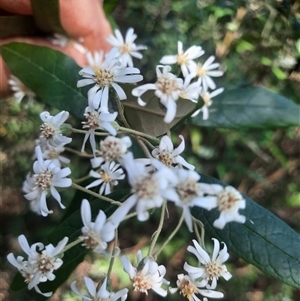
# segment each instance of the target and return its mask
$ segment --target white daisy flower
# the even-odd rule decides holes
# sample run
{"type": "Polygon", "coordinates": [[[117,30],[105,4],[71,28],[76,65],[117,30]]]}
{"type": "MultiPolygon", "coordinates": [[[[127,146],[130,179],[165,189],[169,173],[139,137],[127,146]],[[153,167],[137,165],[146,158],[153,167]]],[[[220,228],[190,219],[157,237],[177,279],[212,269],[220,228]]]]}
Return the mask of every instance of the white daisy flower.
{"type": "Polygon", "coordinates": [[[93,158],[90,160],[93,168],[97,168],[98,167],[104,162],[120,161],[123,157],[127,151],[129,147],[131,147],[132,143],[130,137],[126,136],[119,138],[111,136],[109,136],[105,138],[106,139],[100,141],[100,149],[98,153],[100,157],[93,158]]]}
{"type": "Polygon", "coordinates": [[[203,90],[203,91],[207,91],[208,89],[209,88],[213,90],[217,87],[215,83],[212,79],[211,77],[219,77],[223,75],[223,71],[217,70],[211,70],[217,68],[221,65],[218,63],[214,63],[212,62],[216,59],[215,58],[214,56],[210,56],[204,63],[203,65],[200,63],[191,62],[190,70],[192,75],[198,77],[201,84],[202,84],[203,90]]]}
{"type": "Polygon", "coordinates": [[[82,298],[82,301],[94,301],[98,300],[109,301],[115,301],[119,299],[122,301],[125,301],[127,298],[128,290],[129,289],[125,288],[115,293],[107,291],[107,278],[106,276],[102,284],[97,291],[97,289],[92,279],[88,277],[84,277],[84,280],[88,293],[83,294],[77,289],[76,285],[76,281],[72,282],[71,284],[71,288],[75,294],[76,294],[82,298]]]}
{"type": "Polygon", "coordinates": [[[116,119],[118,112],[110,113],[108,111],[100,110],[99,111],[95,110],[89,106],[85,109],[84,117],[85,116],[87,120],[87,121],[82,122],[83,125],[83,129],[88,129],[88,131],[85,135],[82,147],[81,152],[84,152],[85,146],[86,143],[88,138],[90,138],[89,139],[94,157],[95,157],[96,146],[95,135],[95,130],[100,129],[100,130],[104,130],[108,132],[112,135],[116,135],[117,134],[116,130],[111,123],[112,122],[116,119]]]}
{"type": "Polygon", "coordinates": [[[30,247],[26,238],[24,235],[20,235],[18,238],[19,243],[23,250],[28,256],[28,261],[23,261],[25,258],[18,256],[16,260],[15,256],[12,253],[8,254],[7,258],[9,262],[17,268],[25,278],[25,280],[28,284],[28,290],[35,288],[37,292],[38,292],[48,297],[52,295],[52,293],[41,293],[37,285],[42,282],[52,281],[56,278],[53,272],[59,268],[63,263],[62,259],[56,257],[61,254],[68,241],[68,237],[66,237],[58,243],[59,244],[55,247],[51,244],[45,246],[41,243],[35,243],[30,247]],[[40,250],[37,253],[37,247],[40,250]]]}
{"type": "Polygon", "coordinates": [[[59,46],[63,48],[67,47],[68,45],[72,45],[75,49],[81,53],[86,53],[87,49],[80,43],[83,42],[83,38],[78,38],[80,39],[76,40],[73,39],[58,33],[54,33],[53,36],[54,37],[49,37],[49,41],[54,45],[59,46]]]}
{"type": "Polygon", "coordinates": [[[42,119],[43,123],[40,128],[41,132],[40,133],[40,137],[41,143],[48,143],[53,146],[65,145],[71,142],[73,139],[62,135],[60,128],[61,125],[66,121],[69,116],[69,114],[67,111],[63,111],[54,116],[51,116],[49,112],[45,111],[40,114],[41,121],[42,119]]]}
{"type": "Polygon", "coordinates": [[[89,174],[89,175],[97,179],[97,180],[85,187],[89,189],[100,185],[99,195],[104,193],[106,195],[111,193],[112,191],[113,186],[119,185],[117,180],[121,180],[125,178],[125,175],[122,168],[118,168],[120,167],[120,165],[115,163],[116,162],[106,162],[105,164],[101,165],[100,170],[96,172],[97,171],[91,170],[89,174]]]}
{"type": "MultiPolygon", "coordinates": [[[[66,208],[61,202],[61,198],[58,192],[55,187],[70,187],[72,184],[72,180],[65,177],[71,174],[70,168],[64,168],[62,169],[49,160],[44,160],[43,157],[40,146],[36,146],[35,150],[37,161],[34,162],[33,166],[34,174],[32,177],[34,180],[35,186],[27,193],[23,196],[28,200],[38,202],[42,215],[46,216],[54,211],[49,211],[46,201],[46,197],[49,191],[54,198],[59,204],[62,209],[66,208]]],[[[32,187],[32,179],[31,182],[27,182],[23,187],[26,186],[27,188],[32,187]]]]}
{"type": "Polygon", "coordinates": [[[35,93],[25,86],[16,76],[12,75],[11,75],[9,80],[8,81],[9,86],[10,84],[10,89],[14,92],[13,94],[17,102],[20,103],[25,96],[29,97],[28,98],[28,102],[31,103],[36,97],[35,93]]]}
{"type": "Polygon", "coordinates": [[[122,62],[122,66],[126,66],[133,67],[133,63],[132,58],[133,57],[140,59],[142,59],[143,55],[138,51],[147,49],[147,46],[141,45],[136,45],[134,42],[137,37],[137,35],[133,33],[135,32],[133,28],[129,28],[126,33],[125,40],[125,42],[121,33],[117,28],[115,31],[115,36],[111,35],[107,38],[107,42],[118,49],[117,58],[122,62]]]}
{"type": "Polygon", "coordinates": [[[139,221],[146,221],[149,217],[148,210],[154,208],[162,206],[164,200],[170,198],[175,198],[176,194],[174,189],[170,183],[176,183],[176,177],[173,171],[158,161],[152,161],[153,165],[159,170],[149,174],[148,171],[148,167],[138,161],[134,160],[132,153],[128,153],[123,157],[122,164],[126,169],[129,182],[132,188],[132,194],[113,214],[109,219],[115,224],[119,224],[124,218],[132,207],[136,204],[137,217],[139,221]]]}
{"type": "Polygon", "coordinates": [[[142,258],[142,254],[140,250],[137,253],[137,265],[135,266],[132,265],[126,256],[122,256],[121,259],[124,271],[128,274],[132,283],[133,283],[134,291],[142,292],[148,295],[148,290],[152,289],[154,291],[158,294],[164,297],[167,295],[167,291],[161,287],[163,283],[164,284],[168,285],[169,283],[164,277],[166,273],[166,268],[162,265],[158,266],[158,264],[152,259],[148,257],[142,258]]]}
{"type": "Polygon", "coordinates": [[[192,232],[193,231],[192,220],[192,216],[190,212],[190,207],[196,206],[210,210],[216,206],[216,204],[212,202],[210,198],[205,196],[201,188],[201,184],[197,182],[200,180],[200,175],[196,172],[192,170],[179,169],[175,169],[176,174],[178,179],[178,184],[177,182],[176,187],[177,199],[169,199],[172,201],[178,206],[183,208],[183,212],[185,220],[189,230],[192,232]]]}
{"type": "Polygon", "coordinates": [[[224,187],[220,185],[216,184],[211,185],[203,183],[201,183],[201,189],[206,193],[212,195],[210,198],[212,203],[213,201],[216,205],[216,209],[220,212],[219,218],[214,222],[213,226],[217,228],[222,229],[225,227],[226,223],[233,221],[240,223],[245,223],[246,217],[238,213],[239,209],[245,209],[246,205],[246,202],[242,195],[234,188],[232,186],[228,186],[224,187]]]}
{"type": "Polygon", "coordinates": [[[65,151],[65,148],[62,146],[64,145],[54,146],[49,145],[51,144],[46,144],[45,147],[45,149],[42,149],[43,157],[44,159],[52,161],[53,163],[59,167],[61,167],[63,162],[63,164],[69,164],[71,160],[63,156],[61,156],[61,153],[65,151]]]}
{"type": "Polygon", "coordinates": [[[190,83],[193,78],[193,76],[191,75],[187,75],[189,76],[185,77],[182,89],[179,96],[184,99],[187,99],[193,102],[197,103],[202,89],[200,81],[197,81],[193,83],[190,83]]]}
{"type": "Polygon", "coordinates": [[[91,208],[87,199],[83,199],[81,205],[81,216],[83,224],[84,225],[81,230],[82,232],[81,238],[83,242],[82,245],[89,249],[91,249],[96,253],[101,253],[108,257],[112,256],[106,252],[108,244],[107,243],[114,239],[115,235],[115,229],[111,224],[107,224],[106,214],[101,210],[99,212],[94,222],[92,222],[92,217],[91,208]]]}
{"type": "Polygon", "coordinates": [[[173,74],[169,72],[171,70],[170,66],[166,66],[158,65],[156,68],[157,81],[153,84],[147,84],[137,87],[132,90],[132,95],[138,97],[138,104],[145,107],[146,103],[140,98],[144,93],[149,90],[155,90],[155,95],[159,98],[161,103],[165,106],[166,110],[166,114],[164,120],[167,123],[171,123],[175,117],[176,113],[176,109],[177,107],[176,102],[178,99],[183,88],[183,80],[180,78],[178,78],[173,74]],[[162,71],[159,69],[162,68],[162,71]]]}
{"type": "Polygon", "coordinates": [[[223,264],[229,257],[227,250],[227,246],[223,242],[223,248],[224,249],[220,250],[220,244],[218,240],[214,238],[211,239],[214,241],[214,248],[213,253],[211,258],[205,250],[201,248],[201,247],[196,240],[193,240],[194,246],[188,246],[187,250],[195,255],[199,261],[204,266],[196,267],[192,266],[187,263],[184,264],[184,269],[188,272],[190,277],[194,279],[198,280],[202,278],[201,285],[209,289],[215,289],[217,285],[217,280],[221,277],[228,281],[232,276],[227,270],[226,266],[223,264]],[[207,284],[210,282],[211,280],[211,284],[207,284]]]}
{"type": "Polygon", "coordinates": [[[88,101],[93,103],[93,107],[98,110],[99,106],[104,110],[108,110],[109,91],[110,85],[114,88],[120,100],[126,99],[127,97],[124,91],[117,83],[135,83],[140,81],[144,78],[140,74],[139,69],[131,67],[124,67],[120,66],[120,61],[116,57],[118,50],[117,48],[113,48],[107,55],[103,64],[96,71],[90,67],[86,67],[80,70],[79,74],[86,79],[78,80],[77,87],[82,87],[87,85],[94,84],[95,88],[92,87],[92,93],[90,93],[89,98],[93,97],[92,101],[90,100],[88,101]]]}
{"type": "Polygon", "coordinates": [[[224,90],[223,86],[222,88],[219,88],[211,92],[205,91],[207,92],[202,92],[200,95],[202,98],[204,102],[204,105],[199,109],[192,114],[191,117],[195,117],[196,116],[201,112],[203,112],[203,120],[207,120],[209,117],[209,111],[208,107],[212,105],[212,98],[220,94],[224,91],[224,90]]]}
{"type": "Polygon", "coordinates": [[[177,63],[181,68],[184,78],[188,75],[191,64],[192,61],[197,58],[204,54],[204,52],[200,46],[196,46],[194,45],[190,47],[185,51],[183,51],[183,45],[181,41],[178,41],[177,48],[178,46],[178,54],[176,55],[169,55],[163,56],[163,57],[160,61],[160,63],[166,65],[173,64],[177,63]]]}
{"type": "Polygon", "coordinates": [[[174,149],[173,143],[172,142],[170,138],[166,135],[166,136],[162,137],[160,141],[159,147],[154,149],[152,152],[153,157],[157,159],[166,165],[166,166],[170,167],[174,164],[179,164],[191,170],[194,170],[195,168],[194,166],[186,162],[186,161],[180,154],[184,151],[185,145],[184,137],[180,134],[179,137],[182,141],[178,147],[174,149]]]}
{"type": "MultiPolygon", "coordinates": [[[[172,294],[178,291],[182,296],[187,298],[190,301],[202,301],[195,294],[199,294],[206,297],[215,298],[223,298],[224,294],[220,292],[206,289],[203,286],[201,282],[191,278],[189,275],[180,274],[179,273],[177,283],[176,281],[177,287],[175,288],[170,288],[169,290],[172,294]]],[[[207,301],[209,299],[205,298],[204,297],[203,301],[207,301]]]]}

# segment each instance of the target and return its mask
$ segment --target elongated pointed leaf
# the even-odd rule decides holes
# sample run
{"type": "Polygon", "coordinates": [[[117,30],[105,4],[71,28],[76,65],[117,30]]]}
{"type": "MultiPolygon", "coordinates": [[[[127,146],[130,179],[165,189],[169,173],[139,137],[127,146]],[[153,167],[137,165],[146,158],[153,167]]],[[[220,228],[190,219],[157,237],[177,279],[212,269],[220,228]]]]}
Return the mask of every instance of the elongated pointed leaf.
{"type": "Polygon", "coordinates": [[[210,127],[236,128],[238,129],[242,127],[253,128],[271,128],[286,127],[295,125],[299,125],[300,119],[300,106],[288,99],[280,95],[261,87],[247,87],[226,91],[213,99],[213,103],[209,108],[209,120],[203,120],[201,114],[191,119],[191,123],[196,125],[210,127]]]}
{"type": "MultiPolygon", "coordinates": [[[[257,204],[249,198],[245,196],[246,202],[246,209],[240,211],[246,218],[245,224],[241,224],[234,222],[229,223],[221,230],[217,229],[213,227],[213,223],[218,217],[220,213],[216,210],[208,211],[196,207],[192,210],[192,214],[204,224],[206,232],[211,236],[225,242],[229,250],[253,265],[257,267],[265,273],[278,279],[285,283],[300,289],[300,235],[272,213],[257,204]]],[[[209,176],[201,175],[201,182],[226,186],[225,184],[209,176]]]]}
{"type": "Polygon", "coordinates": [[[66,35],[66,33],[61,24],[60,19],[59,4],[59,0],[30,0],[35,20],[40,29],[46,32],[55,33],[60,33],[66,35]]]}
{"type": "Polygon", "coordinates": [[[61,110],[67,110],[72,115],[82,119],[85,107],[87,106],[87,100],[76,86],[79,78],[78,72],[81,68],[76,64],[74,60],[58,51],[55,51],[46,47],[42,47],[21,43],[12,43],[2,46],[2,55],[5,61],[12,72],[16,76],[42,100],[46,103],[61,110]]]}

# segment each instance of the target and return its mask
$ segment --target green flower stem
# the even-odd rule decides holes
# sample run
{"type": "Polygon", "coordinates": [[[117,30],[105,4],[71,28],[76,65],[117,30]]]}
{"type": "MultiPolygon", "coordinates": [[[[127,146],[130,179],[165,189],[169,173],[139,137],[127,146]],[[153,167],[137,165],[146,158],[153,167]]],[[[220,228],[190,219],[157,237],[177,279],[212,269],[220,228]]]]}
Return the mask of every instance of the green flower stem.
{"type": "Polygon", "coordinates": [[[162,206],[160,219],[159,224],[157,229],[154,233],[152,237],[152,239],[148,254],[148,256],[153,256],[153,254],[152,254],[157,241],[162,229],[165,215],[166,210],[167,206],[167,202],[165,201],[164,201],[162,206]]]}
{"type": "Polygon", "coordinates": [[[147,158],[153,158],[150,153],[147,147],[143,141],[139,139],[137,139],[138,144],[140,145],[144,153],[147,158]]]}
{"type": "Polygon", "coordinates": [[[124,221],[136,216],[137,214],[137,212],[133,212],[129,214],[124,218],[124,221]]]}
{"type": "MultiPolygon", "coordinates": [[[[85,134],[89,132],[89,131],[78,129],[76,129],[72,127],[71,130],[72,132],[76,133],[85,134]]],[[[97,136],[106,136],[110,135],[109,133],[105,132],[96,132],[95,130],[94,134],[97,136]]]]}
{"type": "Polygon", "coordinates": [[[81,242],[82,242],[82,238],[80,236],[78,239],[69,244],[65,246],[61,253],[63,253],[70,249],[81,242]]]}
{"type": "Polygon", "coordinates": [[[81,178],[77,179],[72,179],[72,182],[75,183],[79,183],[86,180],[87,179],[88,179],[92,176],[88,175],[81,178]]]}
{"type": "Polygon", "coordinates": [[[72,187],[74,187],[76,189],[80,190],[89,194],[95,197],[108,202],[114,205],[120,206],[122,203],[106,197],[96,193],[81,186],[75,183],[72,183],[72,187]]]}
{"type": "Polygon", "coordinates": [[[127,128],[131,128],[130,127],[124,115],[124,111],[123,106],[118,96],[115,94],[116,97],[114,98],[116,102],[118,109],[119,116],[124,124],[127,128]]]}
{"type": "Polygon", "coordinates": [[[178,231],[180,228],[182,224],[184,219],[184,216],[183,213],[179,221],[177,226],[176,227],[167,239],[160,248],[154,255],[155,260],[162,251],[165,247],[175,235],[178,231]]]}
{"type": "Polygon", "coordinates": [[[127,133],[132,134],[136,136],[140,136],[154,141],[158,143],[159,143],[160,140],[157,138],[147,134],[137,131],[135,131],[135,130],[123,127],[119,126],[121,127],[119,127],[120,131],[127,133]]]}
{"type": "Polygon", "coordinates": [[[197,240],[202,248],[205,250],[206,250],[205,247],[204,239],[205,235],[205,229],[203,224],[200,220],[193,218],[194,226],[194,228],[197,240]],[[198,227],[200,227],[201,231],[201,235],[199,232],[198,227]]]}
{"type": "Polygon", "coordinates": [[[139,140],[141,140],[152,149],[155,149],[157,147],[152,144],[146,139],[142,137],[139,137],[139,140]]]}
{"type": "Polygon", "coordinates": [[[92,154],[82,153],[73,149],[68,147],[64,147],[65,151],[67,151],[75,154],[81,157],[92,158],[94,157],[92,154]]]}
{"type": "Polygon", "coordinates": [[[115,232],[115,236],[114,243],[113,247],[112,256],[110,260],[109,266],[107,274],[107,278],[109,279],[113,266],[115,257],[116,248],[118,241],[118,232],[116,228],[115,232]]]}

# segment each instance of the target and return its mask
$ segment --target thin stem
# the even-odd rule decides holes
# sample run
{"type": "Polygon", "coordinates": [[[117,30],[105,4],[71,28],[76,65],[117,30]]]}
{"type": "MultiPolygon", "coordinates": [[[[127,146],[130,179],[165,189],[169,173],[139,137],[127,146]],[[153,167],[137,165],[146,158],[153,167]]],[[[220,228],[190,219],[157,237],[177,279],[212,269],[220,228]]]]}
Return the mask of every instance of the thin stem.
{"type": "Polygon", "coordinates": [[[154,255],[155,260],[162,251],[165,247],[175,235],[178,231],[180,228],[182,224],[184,219],[184,216],[183,213],[179,221],[177,226],[176,227],[167,239],[163,244],[159,250],[154,254],[154,255]]]}
{"type": "Polygon", "coordinates": [[[162,209],[159,224],[157,230],[154,232],[150,247],[149,249],[148,256],[152,256],[153,250],[160,234],[162,229],[164,220],[165,214],[167,203],[168,202],[164,201],[162,207],[162,209]]]}
{"type": "Polygon", "coordinates": [[[139,139],[137,139],[138,144],[140,145],[146,157],[151,158],[149,159],[153,158],[150,153],[147,147],[143,141],[139,139]]]}
{"type": "Polygon", "coordinates": [[[72,179],[72,182],[75,183],[79,183],[85,180],[90,178],[92,176],[88,175],[81,178],[77,179],[72,179]]]}
{"type": "Polygon", "coordinates": [[[75,154],[81,157],[92,158],[94,157],[92,154],[82,153],[78,151],[68,147],[63,147],[66,149],[64,150],[75,154]]]}
{"type": "Polygon", "coordinates": [[[146,139],[142,137],[139,137],[138,139],[143,141],[147,146],[148,144],[148,147],[152,148],[150,149],[154,149],[157,147],[152,144],[146,139]]]}
{"type": "MultiPolygon", "coordinates": [[[[75,133],[85,134],[89,132],[89,131],[79,129],[71,128],[71,131],[75,133]]],[[[110,135],[109,133],[105,132],[98,132],[94,131],[94,134],[97,136],[106,136],[110,135]]]]}
{"type": "Polygon", "coordinates": [[[148,139],[152,140],[158,143],[159,143],[159,139],[155,137],[138,131],[131,129],[123,127],[119,126],[121,127],[119,127],[120,131],[138,136],[144,137],[148,139]]]}
{"type": "Polygon", "coordinates": [[[124,221],[136,216],[137,214],[137,212],[133,212],[129,214],[122,220],[124,221]]]}
{"type": "Polygon", "coordinates": [[[122,121],[127,128],[130,128],[130,126],[127,121],[124,115],[124,112],[123,107],[118,96],[116,94],[115,100],[117,104],[118,110],[119,115],[122,121]]]}
{"type": "Polygon", "coordinates": [[[70,249],[81,242],[82,242],[82,238],[79,237],[78,239],[69,244],[65,246],[61,253],[63,253],[70,249]]]}
{"type": "Polygon", "coordinates": [[[194,228],[197,240],[202,248],[205,250],[205,245],[204,241],[205,233],[204,225],[203,224],[200,220],[193,218],[194,224],[194,228]],[[198,228],[199,226],[201,230],[201,234],[199,234],[199,232],[198,228]]]}
{"type": "Polygon", "coordinates": [[[108,202],[114,205],[120,206],[122,203],[106,197],[96,193],[81,186],[75,183],[72,183],[72,186],[77,189],[87,193],[95,197],[108,202]]]}
{"type": "Polygon", "coordinates": [[[115,256],[116,247],[118,242],[118,232],[116,228],[115,232],[115,236],[114,243],[113,247],[112,256],[110,260],[109,266],[107,274],[107,278],[109,279],[113,266],[114,262],[115,256]]]}

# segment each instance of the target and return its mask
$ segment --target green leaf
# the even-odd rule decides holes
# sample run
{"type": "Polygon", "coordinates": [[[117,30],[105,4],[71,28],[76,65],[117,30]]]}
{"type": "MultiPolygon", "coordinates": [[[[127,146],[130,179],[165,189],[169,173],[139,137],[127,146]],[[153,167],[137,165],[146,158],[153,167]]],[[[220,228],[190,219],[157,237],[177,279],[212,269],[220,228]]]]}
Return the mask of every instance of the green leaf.
{"type": "Polygon", "coordinates": [[[299,125],[300,110],[300,106],[288,99],[280,95],[261,87],[247,87],[226,91],[213,99],[213,103],[209,108],[209,116],[208,120],[203,120],[201,114],[196,117],[191,119],[191,123],[198,126],[232,128],[238,129],[242,127],[249,128],[272,128],[285,127],[299,125]]]}
{"type": "Polygon", "coordinates": [[[87,100],[76,86],[79,78],[78,72],[81,68],[76,64],[74,60],[58,51],[53,50],[46,47],[35,46],[23,43],[11,43],[1,47],[2,49],[2,56],[13,74],[18,77],[21,81],[46,103],[60,110],[66,110],[72,115],[82,119],[85,107],[87,106],[87,100]]]}
{"type": "MultiPolygon", "coordinates": [[[[204,224],[206,232],[211,236],[225,242],[229,250],[253,265],[257,267],[265,273],[278,279],[285,283],[300,289],[300,236],[291,228],[276,216],[253,201],[244,195],[246,202],[246,209],[241,210],[241,214],[246,216],[246,221],[243,225],[235,222],[228,223],[222,230],[213,227],[213,222],[219,217],[219,213],[216,209],[209,211],[195,207],[191,210],[193,215],[204,224]]],[[[201,182],[212,184],[226,185],[218,180],[206,175],[201,175],[201,182]]]]}
{"type": "Polygon", "coordinates": [[[8,15],[6,16],[1,16],[0,19],[0,37],[1,39],[19,36],[32,36],[38,33],[39,31],[32,16],[16,15],[8,15]]]}
{"type": "Polygon", "coordinates": [[[168,125],[163,121],[165,114],[165,109],[160,103],[159,98],[155,96],[153,91],[149,91],[142,95],[142,99],[148,104],[145,106],[140,106],[137,101],[136,97],[132,96],[131,91],[132,87],[127,86],[123,86],[124,89],[128,98],[122,102],[124,109],[124,114],[131,128],[133,129],[156,137],[165,134],[167,130],[174,126],[182,119],[188,114],[193,111],[195,107],[195,103],[185,99],[178,99],[177,104],[177,111],[176,116],[172,123],[168,125]]]}
{"type": "Polygon", "coordinates": [[[53,33],[58,33],[62,34],[67,35],[61,24],[60,20],[59,5],[59,0],[30,0],[33,12],[34,17],[37,24],[41,30],[46,32],[53,33]]]}

